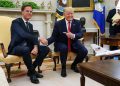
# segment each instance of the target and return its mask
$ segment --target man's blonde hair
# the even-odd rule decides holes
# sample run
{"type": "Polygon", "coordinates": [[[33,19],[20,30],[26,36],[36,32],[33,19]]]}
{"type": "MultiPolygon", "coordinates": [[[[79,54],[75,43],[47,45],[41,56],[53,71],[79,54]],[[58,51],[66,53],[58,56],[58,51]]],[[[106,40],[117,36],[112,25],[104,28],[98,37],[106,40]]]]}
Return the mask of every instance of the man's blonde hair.
{"type": "Polygon", "coordinates": [[[74,12],[74,9],[71,7],[65,7],[63,12],[69,11],[74,12]]]}

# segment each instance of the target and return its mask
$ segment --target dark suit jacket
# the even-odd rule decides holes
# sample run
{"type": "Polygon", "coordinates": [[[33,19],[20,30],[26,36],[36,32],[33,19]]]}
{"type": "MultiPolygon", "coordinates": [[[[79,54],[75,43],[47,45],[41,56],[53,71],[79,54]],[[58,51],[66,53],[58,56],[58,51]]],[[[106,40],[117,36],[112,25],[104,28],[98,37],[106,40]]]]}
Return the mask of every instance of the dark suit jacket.
{"type": "MultiPolygon", "coordinates": [[[[54,27],[53,32],[50,38],[48,38],[48,44],[50,44],[54,42],[55,48],[57,46],[61,46],[57,44],[59,43],[63,43],[67,45],[68,41],[68,39],[66,35],[67,34],[62,33],[65,32],[67,32],[67,29],[65,19],[63,19],[55,23],[54,27]]],[[[78,20],[73,19],[71,25],[71,32],[75,34],[75,38],[73,39],[71,39],[71,43],[73,47],[78,48],[76,47],[80,45],[80,41],[77,39],[80,39],[83,35],[82,31],[81,30],[80,21],[78,20]]]]}
{"type": "Polygon", "coordinates": [[[112,26],[112,18],[116,13],[116,9],[113,9],[109,11],[106,21],[109,23],[109,32],[111,36],[114,35],[116,35],[116,33],[120,33],[120,32],[119,28],[120,30],[120,25],[117,26],[117,25],[112,26]]]}
{"type": "Polygon", "coordinates": [[[11,40],[10,44],[8,48],[8,54],[10,54],[12,52],[13,48],[19,45],[22,45],[22,43],[26,42],[28,46],[32,47],[34,45],[38,45],[38,41],[37,36],[36,38],[33,34],[33,27],[31,23],[27,24],[29,25],[29,31],[28,28],[26,28],[25,24],[22,18],[18,18],[12,21],[11,30],[11,40]]]}

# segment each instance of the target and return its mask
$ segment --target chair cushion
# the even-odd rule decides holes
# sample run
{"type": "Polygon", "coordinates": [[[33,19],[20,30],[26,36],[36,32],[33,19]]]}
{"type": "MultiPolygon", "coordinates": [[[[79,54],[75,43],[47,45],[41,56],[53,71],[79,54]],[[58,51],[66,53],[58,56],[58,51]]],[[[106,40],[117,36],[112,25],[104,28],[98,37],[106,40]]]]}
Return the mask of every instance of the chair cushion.
{"type": "MultiPolygon", "coordinates": [[[[0,61],[8,64],[10,63],[23,62],[23,60],[21,56],[11,55],[9,55],[5,58],[4,58],[2,53],[0,53],[0,61]]],[[[32,55],[31,56],[32,58],[36,58],[36,56],[32,55]]]]}
{"type": "Polygon", "coordinates": [[[4,59],[2,52],[0,55],[0,61],[8,64],[11,63],[20,62],[24,61],[22,59],[22,57],[13,55],[9,55],[5,58],[4,59]]]}

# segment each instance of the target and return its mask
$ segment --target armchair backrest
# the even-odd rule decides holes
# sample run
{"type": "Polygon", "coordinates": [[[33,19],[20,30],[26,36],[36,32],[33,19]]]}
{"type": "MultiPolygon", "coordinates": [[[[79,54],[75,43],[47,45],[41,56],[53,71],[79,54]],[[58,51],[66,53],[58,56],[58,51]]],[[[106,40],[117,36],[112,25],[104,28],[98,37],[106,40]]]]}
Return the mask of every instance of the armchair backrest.
{"type": "Polygon", "coordinates": [[[14,18],[12,18],[5,16],[0,16],[0,43],[1,41],[4,45],[6,52],[8,52],[8,46],[10,42],[11,34],[10,36],[11,32],[10,34],[10,29],[12,21],[14,18]]]}
{"type": "Polygon", "coordinates": [[[82,31],[84,34],[86,31],[85,26],[84,26],[86,22],[86,18],[85,17],[81,17],[80,20],[82,31]]]}

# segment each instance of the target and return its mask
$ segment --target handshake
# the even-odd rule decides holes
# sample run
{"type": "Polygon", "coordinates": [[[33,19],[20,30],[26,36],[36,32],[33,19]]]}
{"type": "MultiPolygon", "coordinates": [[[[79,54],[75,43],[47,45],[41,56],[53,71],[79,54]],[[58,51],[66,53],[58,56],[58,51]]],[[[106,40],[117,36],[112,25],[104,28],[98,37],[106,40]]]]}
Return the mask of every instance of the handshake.
{"type": "Polygon", "coordinates": [[[43,44],[44,45],[48,45],[48,42],[46,38],[42,37],[40,37],[39,40],[39,42],[43,44]]]}
{"type": "MultiPolygon", "coordinates": [[[[39,40],[39,42],[43,44],[44,45],[48,45],[48,40],[46,38],[42,37],[40,37],[39,40]]],[[[73,39],[75,38],[75,34],[74,34],[70,32],[63,32],[63,34],[65,34],[68,38],[73,39]]]]}
{"type": "Polygon", "coordinates": [[[117,20],[112,21],[112,26],[116,25],[120,25],[120,19],[115,19],[117,20]]]}

